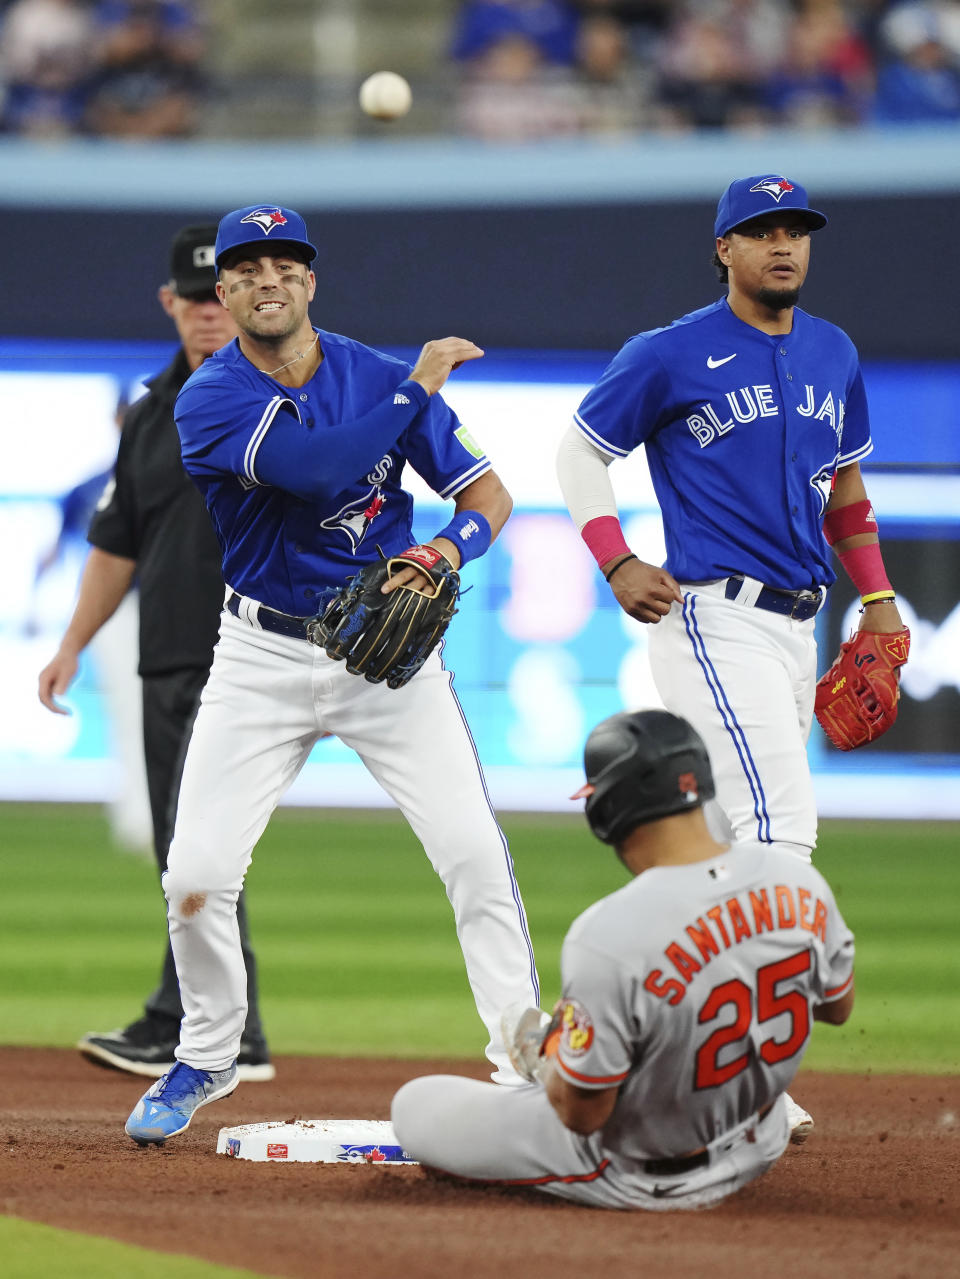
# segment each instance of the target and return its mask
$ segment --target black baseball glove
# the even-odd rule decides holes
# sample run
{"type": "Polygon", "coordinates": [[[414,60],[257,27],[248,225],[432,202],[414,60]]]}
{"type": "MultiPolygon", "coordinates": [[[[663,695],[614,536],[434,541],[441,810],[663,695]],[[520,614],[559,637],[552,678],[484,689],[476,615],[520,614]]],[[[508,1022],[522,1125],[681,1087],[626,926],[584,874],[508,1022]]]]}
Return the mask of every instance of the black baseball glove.
{"type": "Polygon", "coordinates": [[[321,614],[306,624],[307,637],[335,660],[345,660],[348,671],[376,684],[385,680],[390,688],[400,688],[414,676],[440,641],[455,611],[459,592],[459,576],[442,554],[431,546],[414,546],[398,555],[368,564],[343,586],[321,614]],[[422,592],[404,584],[387,594],[381,592],[383,584],[404,567],[415,567],[432,585],[422,592]]]}

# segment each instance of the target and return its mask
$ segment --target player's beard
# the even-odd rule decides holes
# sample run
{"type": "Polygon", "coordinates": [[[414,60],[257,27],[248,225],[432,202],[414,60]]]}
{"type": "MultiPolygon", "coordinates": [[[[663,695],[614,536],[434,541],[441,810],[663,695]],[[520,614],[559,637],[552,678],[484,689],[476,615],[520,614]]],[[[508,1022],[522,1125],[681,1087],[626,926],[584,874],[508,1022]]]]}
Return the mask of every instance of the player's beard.
{"type": "Polygon", "coordinates": [[[280,347],[298,332],[303,322],[303,316],[289,311],[283,328],[263,331],[265,326],[256,324],[257,317],[256,312],[244,328],[247,335],[267,347],[280,347]]]}
{"type": "Polygon", "coordinates": [[[800,287],[796,286],[788,289],[775,289],[762,287],[757,294],[757,301],[772,311],[779,311],[791,308],[797,304],[800,294],[800,287]]]}

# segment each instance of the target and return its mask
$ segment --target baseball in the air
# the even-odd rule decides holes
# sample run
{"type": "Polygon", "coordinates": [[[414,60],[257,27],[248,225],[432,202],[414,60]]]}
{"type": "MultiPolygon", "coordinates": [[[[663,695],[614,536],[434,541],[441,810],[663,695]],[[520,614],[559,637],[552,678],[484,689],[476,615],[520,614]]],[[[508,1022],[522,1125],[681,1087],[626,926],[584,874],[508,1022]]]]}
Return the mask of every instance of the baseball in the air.
{"type": "Polygon", "coordinates": [[[407,114],[412,104],[412,93],[408,82],[403,76],[391,71],[379,71],[368,77],[360,87],[359,100],[361,108],[368,116],[382,120],[394,120],[407,114]]]}

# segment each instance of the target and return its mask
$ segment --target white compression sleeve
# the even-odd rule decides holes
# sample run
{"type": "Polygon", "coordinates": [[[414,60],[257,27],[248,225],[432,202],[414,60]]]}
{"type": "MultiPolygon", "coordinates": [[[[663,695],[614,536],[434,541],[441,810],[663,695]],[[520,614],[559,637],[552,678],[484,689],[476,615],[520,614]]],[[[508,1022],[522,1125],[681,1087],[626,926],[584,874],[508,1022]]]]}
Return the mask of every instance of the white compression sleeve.
{"type": "Polygon", "coordinates": [[[614,459],[591,443],[575,425],[571,424],[559,445],[556,461],[556,471],[561,491],[571,516],[580,531],[590,520],[604,516],[618,517],[617,505],[608,469],[614,459]]]}

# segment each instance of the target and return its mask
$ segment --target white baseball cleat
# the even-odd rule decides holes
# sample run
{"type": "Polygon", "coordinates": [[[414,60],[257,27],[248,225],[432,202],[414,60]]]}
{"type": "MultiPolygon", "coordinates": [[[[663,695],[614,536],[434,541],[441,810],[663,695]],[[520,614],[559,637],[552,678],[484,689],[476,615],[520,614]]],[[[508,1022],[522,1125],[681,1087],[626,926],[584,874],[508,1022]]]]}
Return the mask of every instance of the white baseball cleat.
{"type": "Polygon", "coordinates": [[[785,1099],[790,1129],[790,1143],[795,1144],[802,1144],[812,1132],[815,1126],[814,1120],[810,1114],[793,1100],[789,1094],[785,1094],[785,1099]]]}

